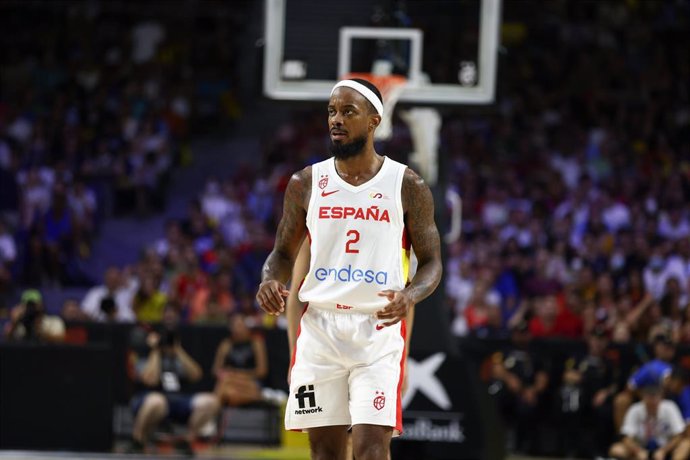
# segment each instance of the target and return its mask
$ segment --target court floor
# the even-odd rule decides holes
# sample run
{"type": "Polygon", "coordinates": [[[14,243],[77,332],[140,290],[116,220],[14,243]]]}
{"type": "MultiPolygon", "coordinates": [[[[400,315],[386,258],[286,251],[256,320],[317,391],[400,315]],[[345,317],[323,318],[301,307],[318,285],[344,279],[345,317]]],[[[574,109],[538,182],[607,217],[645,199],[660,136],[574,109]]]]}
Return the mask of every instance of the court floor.
{"type": "MultiPolygon", "coordinates": [[[[198,454],[193,458],[201,458],[207,460],[305,460],[309,459],[308,451],[303,448],[258,448],[254,446],[234,446],[207,450],[198,454]]],[[[150,460],[155,458],[170,459],[176,459],[191,458],[175,454],[153,455],[139,455],[117,454],[58,452],[60,453],[24,451],[0,451],[0,460],[64,460],[68,459],[83,460],[150,460]]],[[[506,460],[552,460],[544,457],[509,456],[506,460]]]]}
{"type": "MultiPolygon", "coordinates": [[[[228,447],[210,448],[196,453],[195,458],[201,458],[205,460],[305,460],[309,459],[308,450],[303,448],[264,448],[253,446],[234,446],[228,447]]],[[[68,459],[83,460],[150,460],[155,458],[168,459],[176,459],[191,458],[180,454],[170,453],[139,455],[116,453],[111,454],[101,453],[51,452],[23,451],[0,451],[0,460],[64,460],[68,459]]]]}

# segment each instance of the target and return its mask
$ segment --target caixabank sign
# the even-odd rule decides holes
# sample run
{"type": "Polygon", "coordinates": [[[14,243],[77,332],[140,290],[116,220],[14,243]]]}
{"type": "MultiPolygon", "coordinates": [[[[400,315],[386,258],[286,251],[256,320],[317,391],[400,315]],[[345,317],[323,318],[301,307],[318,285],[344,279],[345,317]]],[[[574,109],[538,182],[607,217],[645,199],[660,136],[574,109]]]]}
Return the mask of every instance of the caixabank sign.
{"type": "Polygon", "coordinates": [[[502,436],[497,427],[496,412],[488,398],[485,386],[479,381],[477,367],[459,357],[440,352],[429,354],[412,354],[408,359],[408,386],[403,398],[403,435],[392,443],[393,459],[470,459],[475,460],[504,458],[502,436]]]}

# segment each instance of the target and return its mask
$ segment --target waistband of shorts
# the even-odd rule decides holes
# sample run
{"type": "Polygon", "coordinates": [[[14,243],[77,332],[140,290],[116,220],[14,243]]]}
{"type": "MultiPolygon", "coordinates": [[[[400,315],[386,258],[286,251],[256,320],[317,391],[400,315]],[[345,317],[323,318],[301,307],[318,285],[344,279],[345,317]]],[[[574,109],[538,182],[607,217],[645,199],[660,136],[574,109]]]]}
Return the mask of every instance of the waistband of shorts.
{"type": "Polygon", "coordinates": [[[370,316],[375,316],[376,312],[380,310],[382,307],[371,309],[362,310],[355,307],[341,304],[325,302],[308,302],[308,308],[322,312],[337,314],[347,315],[370,316]]]}

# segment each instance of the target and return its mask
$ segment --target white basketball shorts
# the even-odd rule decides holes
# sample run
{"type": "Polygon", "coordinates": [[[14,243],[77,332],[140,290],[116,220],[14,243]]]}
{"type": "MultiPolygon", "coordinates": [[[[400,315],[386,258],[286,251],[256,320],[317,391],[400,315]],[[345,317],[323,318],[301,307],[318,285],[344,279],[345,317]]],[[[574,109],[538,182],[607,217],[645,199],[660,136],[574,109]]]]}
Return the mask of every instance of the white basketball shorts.
{"type": "Polygon", "coordinates": [[[285,422],[286,429],[299,431],[322,426],[369,424],[394,427],[394,437],[402,432],[401,388],[403,375],[405,336],[404,320],[390,327],[382,327],[383,322],[371,314],[348,313],[321,309],[309,306],[302,315],[292,362],[290,393],[286,409],[285,422]]]}

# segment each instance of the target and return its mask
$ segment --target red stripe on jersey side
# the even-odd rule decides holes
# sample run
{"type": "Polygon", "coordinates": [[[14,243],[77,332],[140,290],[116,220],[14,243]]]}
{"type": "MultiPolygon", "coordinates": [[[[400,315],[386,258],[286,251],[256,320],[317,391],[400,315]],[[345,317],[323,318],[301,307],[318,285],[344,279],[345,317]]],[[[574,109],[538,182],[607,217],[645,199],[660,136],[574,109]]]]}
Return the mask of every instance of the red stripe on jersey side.
{"type": "Polygon", "coordinates": [[[401,247],[406,250],[409,250],[411,247],[411,243],[408,230],[404,225],[403,227],[403,232],[402,236],[401,247]]]}
{"type": "MultiPolygon", "coordinates": [[[[402,396],[402,385],[404,377],[405,367],[405,350],[406,346],[404,345],[401,358],[400,365],[400,375],[397,389],[396,412],[396,423],[395,428],[401,436],[403,432],[402,411],[402,404],[401,400],[402,396]]],[[[406,333],[406,321],[402,319],[400,331],[404,343],[405,345],[406,333]]]]}
{"type": "Polygon", "coordinates": [[[308,228],[306,230],[306,235],[308,239],[309,243],[309,245],[311,245],[312,241],[311,235],[308,228]]]}

